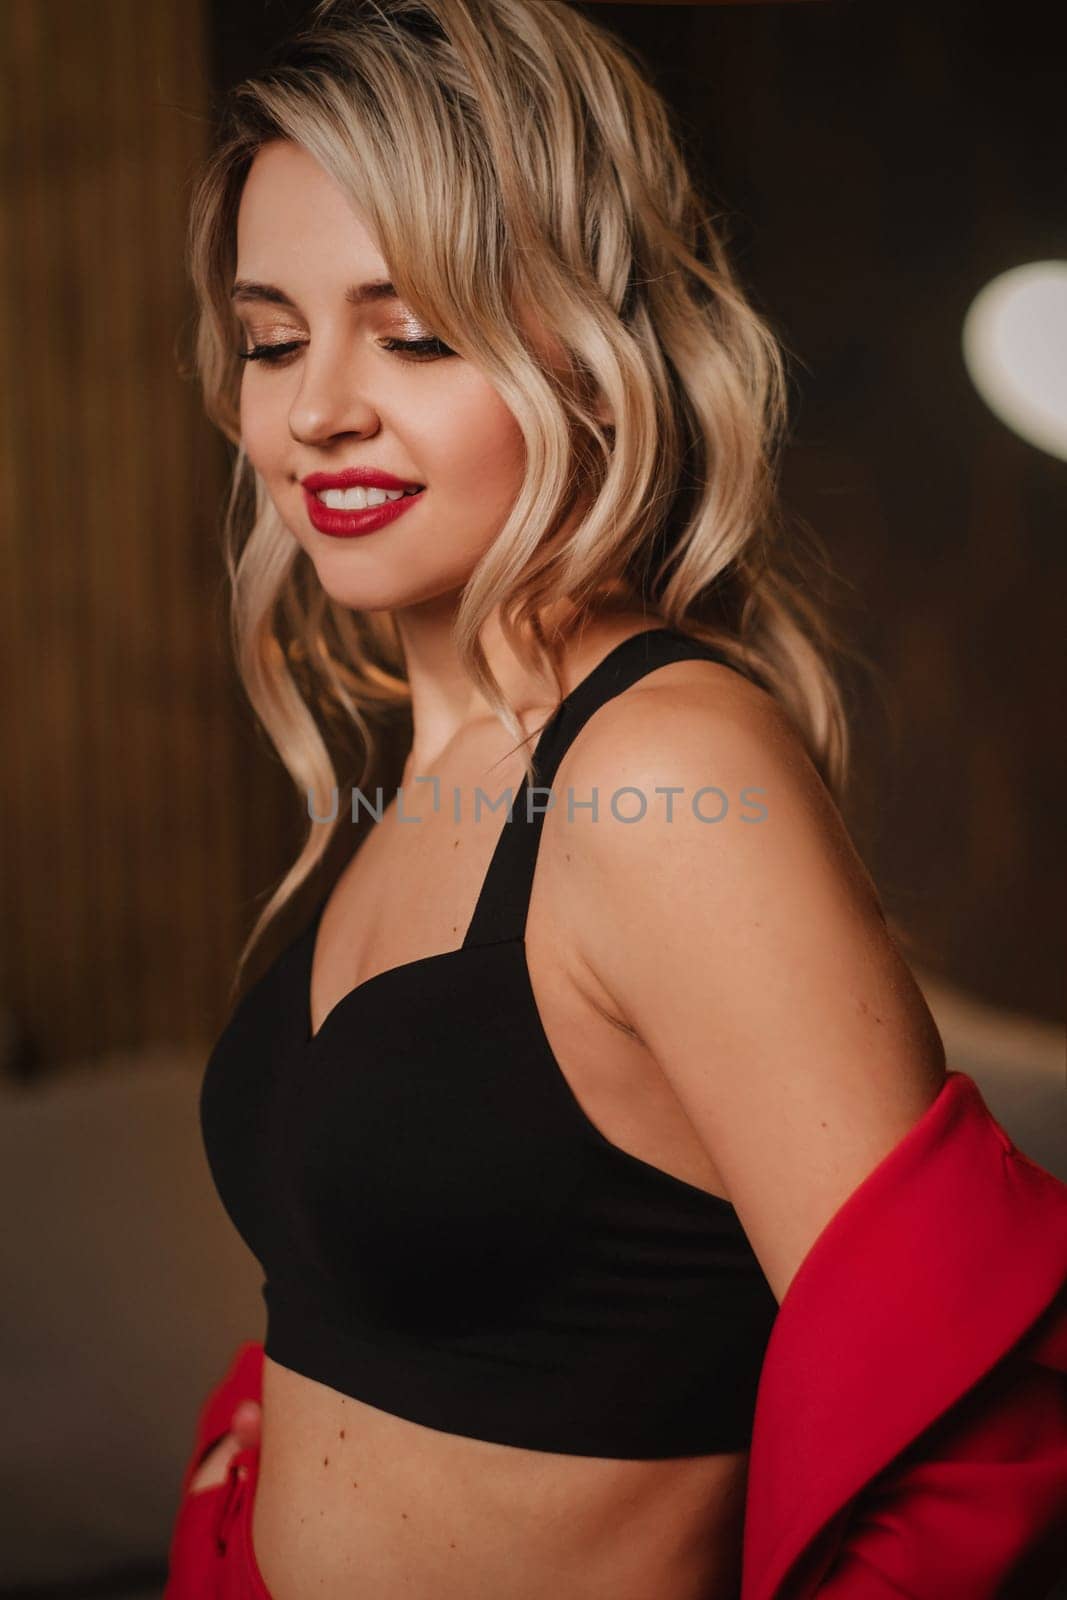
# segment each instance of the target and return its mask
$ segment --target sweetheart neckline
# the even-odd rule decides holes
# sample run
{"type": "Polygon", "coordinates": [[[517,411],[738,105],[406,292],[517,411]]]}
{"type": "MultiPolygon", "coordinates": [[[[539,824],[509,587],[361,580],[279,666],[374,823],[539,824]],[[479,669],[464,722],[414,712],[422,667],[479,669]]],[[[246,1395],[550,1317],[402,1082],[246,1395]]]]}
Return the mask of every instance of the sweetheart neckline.
{"type": "MultiPolygon", "coordinates": [[[[608,1139],[585,1112],[555,1054],[543,1022],[534,990],[526,950],[524,918],[521,932],[498,940],[469,942],[470,930],[475,926],[495,868],[508,838],[509,813],[495,846],[462,944],[450,950],[437,952],[386,968],[347,991],[330,1008],[316,1031],[312,1031],[311,987],[319,926],[332,890],[323,896],[303,936],[302,957],[298,965],[301,1010],[300,1043],[302,1058],[306,1060],[322,1047],[322,1041],[352,1009],[358,997],[391,980],[468,954],[513,945],[518,946],[523,995],[537,1048],[563,1090],[586,1137],[654,1178],[686,1191],[723,1213],[741,1228],[737,1212],[729,1200],[651,1164],[608,1139]]],[[[534,751],[535,765],[546,739],[558,728],[562,716],[607,673],[624,660],[640,639],[646,640],[645,650],[654,635],[694,642],[670,626],[658,625],[631,633],[618,643],[567,693],[539,731],[534,751]]],[[[529,787],[529,777],[524,773],[513,803],[518,805],[529,787]]]]}
{"type": "Polygon", "coordinates": [[[482,944],[463,944],[451,950],[428,954],[381,970],[346,991],[333,1005],[323,1018],[317,1030],[312,1032],[310,993],[311,978],[314,964],[316,918],[305,934],[309,946],[306,958],[301,965],[302,989],[304,995],[303,1048],[309,1052],[318,1046],[324,1034],[338,1015],[355,998],[384,980],[474,951],[493,948],[497,945],[518,942],[515,936],[482,944]]]}
{"type": "MultiPolygon", "coordinates": [[[[349,990],[337,1000],[323,1018],[317,1030],[313,1031],[311,989],[319,926],[333,891],[329,890],[321,899],[302,938],[308,942],[307,960],[302,965],[303,981],[301,1043],[305,1052],[313,1049],[338,1012],[357,994],[390,977],[454,957],[468,949],[489,948],[495,943],[524,942],[524,933],[501,940],[468,943],[471,929],[475,926],[499,856],[505,850],[512,813],[510,809],[493,850],[462,944],[451,950],[433,953],[382,970],[349,990]]],[[[656,624],[628,635],[614,646],[563,696],[538,733],[533,755],[535,764],[547,737],[558,727],[560,720],[578,698],[643,639],[647,642],[657,636],[693,644],[701,645],[670,625],[656,624]]],[[[524,773],[511,805],[524,804],[529,784],[528,775],[524,773]]],[[[531,995],[532,985],[524,953],[523,962],[531,995]]]]}
{"type": "MultiPolygon", "coordinates": [[[[355,996],[380,981],[455,956],[468,949],[489,948],[493,943],[524,942],[523,934],[502,940],[468,944],[470,930],[476,923],[498,856],[505,850],[511,815],[510,811],[495,846],[462,944],[448,951],[438,952],[384,969],[349,990],[336,1001],[322,1020],[317,1031],[313,1031],[311,999],[311,988],[319,925],[333,890],[323,896],[303,937],[308,943],[307,961],[302,964],[303,994],[301,1044],[304,1051],[312,1051],[336,1014],[355,996]]],[[[614,646],[563,696],[538,733],[533,755],[535,763],[545,740],[558,726],[561,718],[579,696],[612,666],[621,661],[640,639],[650,640],[654,635],[693,642],[670,625],[657,624],[628,635],[614,646]]],[[[528,775],[524,773],[511,805],[524,804],[529,784],[528,775]]]]}
{"type": "Polygon", "coordinates": [[[512,935],[500,940],[459,945],[451,950],[432,953],[382,970],[344,993],[328,1012],[315,1034],[311,1035],[310,983],[317,929],[326,903],[324,898],[300,940],[304,947],[297,970],[299,987],[304,1001],[302,1054],[307,1058],[319,1047],[325,1032],[352,1009],[352,1001],[381,983],[434,964],[516,945],[524,1000],[529,1015],[535,1048],[545,1059],[574,1114],[581,1131],[593,1143],[660,1182],[687,1192],[742,1227],[736,1209],[726,1197],[718,1195],[647,1161],[612,1141],[599,1129],[582,1106],[551,1045],[534,992],[524,935],[512,935]]]}

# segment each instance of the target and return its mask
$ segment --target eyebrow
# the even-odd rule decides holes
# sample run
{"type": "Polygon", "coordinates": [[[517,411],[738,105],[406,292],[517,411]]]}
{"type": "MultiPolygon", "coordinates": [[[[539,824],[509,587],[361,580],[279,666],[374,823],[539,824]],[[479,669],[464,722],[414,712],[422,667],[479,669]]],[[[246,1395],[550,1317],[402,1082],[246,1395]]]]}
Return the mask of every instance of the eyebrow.
{"type": "MultiPolygon", "coordinates": [[[[283,290],[273,285],[252,280],[238,279],[233,286],[231,297],[234,302],[267,302],[296,310],[295,304],[283,290]]],[[[359,285],[349,285],[344,296],[346,303],[358,307],[398,297],[394,285],[386,280],[372,280],[359,285]]]]}

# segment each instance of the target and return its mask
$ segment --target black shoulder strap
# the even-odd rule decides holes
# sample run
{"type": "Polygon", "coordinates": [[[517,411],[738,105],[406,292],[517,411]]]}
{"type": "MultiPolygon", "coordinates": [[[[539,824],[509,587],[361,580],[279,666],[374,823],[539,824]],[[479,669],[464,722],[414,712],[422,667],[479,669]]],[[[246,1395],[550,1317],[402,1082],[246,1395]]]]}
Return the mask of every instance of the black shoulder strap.
{"type": "Polygon", "coordinates": [[[654,628],[631,636],[614,648],[563,700],[539,734],[533,757],[535,784],[531,789],[525,776],[515,794],[510,819],[505,821],[464,940],[464,947],[496,943],[523,937],[545,810],[565,802],[565,797],[552,795],[550,791],[563,756],[594,711],[654,669],[682,659],[709,659],[733,666],[721,651],[670,628],[654,628]]]}

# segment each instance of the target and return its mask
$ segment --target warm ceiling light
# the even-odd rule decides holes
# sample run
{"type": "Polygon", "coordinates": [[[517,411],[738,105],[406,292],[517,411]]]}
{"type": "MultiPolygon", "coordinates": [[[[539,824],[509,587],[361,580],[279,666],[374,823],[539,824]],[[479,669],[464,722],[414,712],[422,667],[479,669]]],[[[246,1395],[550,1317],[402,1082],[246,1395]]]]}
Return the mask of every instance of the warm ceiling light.
{"type": "Polygon", "coordinates": [[[1005,272],[985,286],[975,298],[964,321],[962,339],[964,360],[971,378],[987,405],[1007,426],[1031,444],[1067,461],[1067,261],[1048,260],[1030,263],[1005,272]]]}

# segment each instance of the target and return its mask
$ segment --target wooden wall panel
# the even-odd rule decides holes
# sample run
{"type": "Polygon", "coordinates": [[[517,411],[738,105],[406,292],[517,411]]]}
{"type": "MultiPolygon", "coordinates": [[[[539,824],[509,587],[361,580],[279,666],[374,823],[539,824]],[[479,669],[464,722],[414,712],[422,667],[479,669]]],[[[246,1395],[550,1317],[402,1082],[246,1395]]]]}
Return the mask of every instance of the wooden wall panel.
{"type": "Polygon", "coordinates": [[[229,664],[219,530],[225,449],[202,417],[196,386],[178,376],[179,345],[193,309],[183,261],[189,184],[208,137],[204,19],[194,0],[109,0],[89,8],[77,0],[5,0],[0,16],[3,81],[0,126],[5,197],[0,242],[0,327],[6,372],[0,388],[0,508],[4,557],[2,652],[4,771],[0,794],[5,915],[0,996],[48,1063],[159,1040],[192,1041],[210,1036],[223,1017],[235,954],[271,861],[279,867],[280,824],[297,810],[254,737],[229,664]]]}

